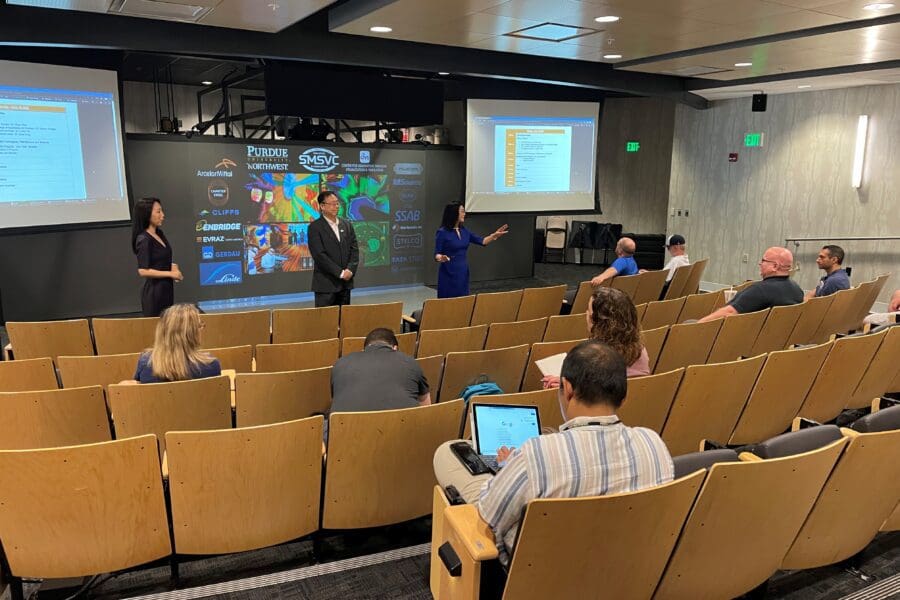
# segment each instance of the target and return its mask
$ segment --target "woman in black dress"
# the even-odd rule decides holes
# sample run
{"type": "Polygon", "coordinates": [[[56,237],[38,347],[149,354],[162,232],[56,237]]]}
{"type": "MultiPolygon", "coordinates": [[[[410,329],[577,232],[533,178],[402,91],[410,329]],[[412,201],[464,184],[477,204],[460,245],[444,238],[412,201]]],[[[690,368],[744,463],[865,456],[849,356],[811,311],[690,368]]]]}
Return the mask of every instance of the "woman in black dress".
{"type": "Polygon", "coordinates": [[[174,304],[174,281],[181,281],[183,277],[177,264],[172,262],[172,250],[163,232],[159,227],[165,219],[160,200],[156,198],[140,198],[134,207],[132,239],[133,250],[137,257],[139,275],[145,278],[141,296],[142,312],[145,317],[159,316],[162,311],[174,304]]]}

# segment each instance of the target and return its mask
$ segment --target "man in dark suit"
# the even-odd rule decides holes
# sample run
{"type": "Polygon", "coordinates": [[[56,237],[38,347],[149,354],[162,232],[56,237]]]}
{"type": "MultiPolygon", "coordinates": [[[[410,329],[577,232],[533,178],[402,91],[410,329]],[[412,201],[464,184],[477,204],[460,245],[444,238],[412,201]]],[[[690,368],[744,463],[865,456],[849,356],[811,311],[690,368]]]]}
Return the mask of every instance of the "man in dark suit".
{"type": "Polygon", "coordinates": [[[338,218],[339,200],[333,191],[323,191],[318,196],[318,203],[321,217],[310,224],[308,232],[308,244],[314,263],[312,283],[316,307],[350,304],[351,289],[353,288],[353,279],[359,263],[359,253],[355,231],[349,221],[338,218]]]}

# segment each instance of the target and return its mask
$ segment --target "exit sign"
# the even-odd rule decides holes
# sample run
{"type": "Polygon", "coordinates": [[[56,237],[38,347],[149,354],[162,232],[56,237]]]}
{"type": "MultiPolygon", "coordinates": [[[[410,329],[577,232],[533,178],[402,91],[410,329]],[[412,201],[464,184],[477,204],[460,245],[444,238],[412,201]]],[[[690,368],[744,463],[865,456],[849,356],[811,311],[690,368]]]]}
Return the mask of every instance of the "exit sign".
{"type": "Polygon", "coordinates": [[[762,132],[746,133],[744,139],[744,147],[762,147],[764,140],[764,135],[762,132]]]}
{"type": "Polygon", "coordinates": [[[636,141],[626,141],[626,152],[638,152],[640,148],[640,142],[636,141]]]}

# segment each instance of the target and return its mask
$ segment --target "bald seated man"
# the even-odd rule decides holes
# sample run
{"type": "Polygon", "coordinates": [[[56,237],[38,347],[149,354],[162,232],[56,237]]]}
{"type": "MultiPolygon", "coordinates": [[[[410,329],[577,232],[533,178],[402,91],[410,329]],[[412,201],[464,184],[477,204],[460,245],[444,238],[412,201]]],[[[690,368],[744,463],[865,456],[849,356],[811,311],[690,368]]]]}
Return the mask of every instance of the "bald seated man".
{"type": "Polygon", "coordinates": [[[804,301],[804,292],[789,276],[793,261],[792,253],[788,249],[781,247],[772,247],[767,249],[759,263],[760,275],[762,279],[737,294],[727,305],[698,320],[704,322],[719,318],[757,311],[776,306],[798,304],[804,301]]]}
{"type": "Polygon", "coordinates": [[[592,286],[597,286],[603,283],[603,282],[616,276],[634,275],[638,273],[638,267],[634,258],[633,258],[636,248],[635,242],[631,238],[623,237],[617,243],[615,251],[617,258],[611,265],[611,266],[591,280],[592,286]]]}

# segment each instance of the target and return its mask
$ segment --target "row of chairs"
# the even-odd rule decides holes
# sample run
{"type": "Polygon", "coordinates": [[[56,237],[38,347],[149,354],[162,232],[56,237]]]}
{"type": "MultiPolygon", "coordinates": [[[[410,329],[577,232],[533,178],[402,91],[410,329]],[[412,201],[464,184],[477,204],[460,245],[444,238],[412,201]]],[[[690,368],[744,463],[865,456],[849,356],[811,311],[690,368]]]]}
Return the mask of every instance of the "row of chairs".
{"type": "MultiPolygon", "coordinates": [[[[730,449],[675,457],[675,482],[637,492],[597,497],[533,500],[526,509],[506,577],[503,597],[584,597],[586,588],[612,598],[734,598],[765,584],[778,569],[807,569],[832,564],[860,552],[881,531],[900,530],[900,465],[892,458],[900,448],[900,407],[865,418],[870,422],[856,430],[827,426],[781,435],[738,455],[730,449]]],[[[438,600],[458,600],[494,597],[481,585],[488,570],[484,565],[498,556],[493,534],[473,505],[451,506],[440,487],[434,487],[431,575],[431,591],[438,600]]]]}

